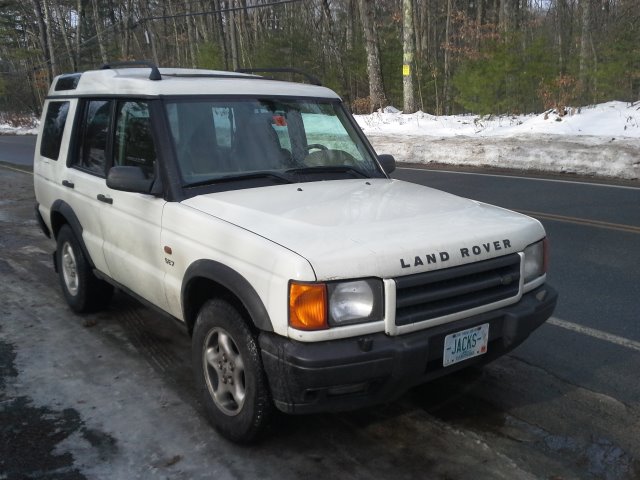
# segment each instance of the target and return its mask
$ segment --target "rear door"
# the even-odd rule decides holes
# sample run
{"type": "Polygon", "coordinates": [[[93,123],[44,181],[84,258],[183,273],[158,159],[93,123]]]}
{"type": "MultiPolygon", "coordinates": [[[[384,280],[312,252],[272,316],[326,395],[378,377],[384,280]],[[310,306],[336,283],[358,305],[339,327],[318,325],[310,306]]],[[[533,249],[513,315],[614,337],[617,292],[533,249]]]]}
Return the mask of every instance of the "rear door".
{"type": "Polygon", "coordinates": [[[112,102],[107,99],[86,99],[81,104],[75,139],[75,143],[69,156],[68,164],[69,168],[64,170],[60,182],[66,195],[60,197],[71,205],[82,229],[82,237],[89,254],[96,268],[100,271],[109,274],[103,253],[103,236],[100,213],[105,204],[98,199],[105,188],[105,180],[106,162],[109,145],[109,133],[112,116],[112,102]]]}

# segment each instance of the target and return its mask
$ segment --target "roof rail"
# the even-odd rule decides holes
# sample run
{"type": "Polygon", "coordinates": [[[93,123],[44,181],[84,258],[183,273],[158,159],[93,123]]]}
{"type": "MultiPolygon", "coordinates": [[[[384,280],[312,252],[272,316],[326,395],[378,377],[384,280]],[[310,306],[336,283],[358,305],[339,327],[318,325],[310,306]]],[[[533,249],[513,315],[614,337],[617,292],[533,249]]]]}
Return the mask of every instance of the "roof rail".
{"type": "Polygon", "coordinates": [[[318,78],[310,74],[299,69],[295,68],[281,67],[283,68],[245,68],[237,69],[236,72],[241,73],[253,73],[257,72],[266,73],[292,73],[304,76],[312,85],[322,86],[322,84],[318,78]]]}
{"type": "Polygon", "coordinates": [[[150,68],[151,72],[149,76],[149,80],[156,81],[162,80],[162,77],[158,68],[153,62],[146,60],[137,60],[135,61],[123,61],[113,62],[102,65],[101,69],[108,69],[124,67],[128,67],[145,66],[150,68]]]}

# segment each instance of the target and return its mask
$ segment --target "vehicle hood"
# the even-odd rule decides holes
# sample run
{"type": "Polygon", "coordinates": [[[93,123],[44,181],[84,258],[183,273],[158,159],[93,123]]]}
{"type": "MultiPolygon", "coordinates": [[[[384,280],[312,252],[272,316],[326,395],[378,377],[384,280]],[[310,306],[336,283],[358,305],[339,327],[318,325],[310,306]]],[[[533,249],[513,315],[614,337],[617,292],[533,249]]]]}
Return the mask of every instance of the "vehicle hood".
{"type": "Polygon", "coordinates": [[[281,185],[208,194],[184,200],[183,204],[252,232],[295,252],[308,260],[320,280],[374,276],[386,278],[449,267],[517,252],[546,235],[539,222],[527,216],[416,184],[391,179],[363,179],[313,182],[281,185]]]}

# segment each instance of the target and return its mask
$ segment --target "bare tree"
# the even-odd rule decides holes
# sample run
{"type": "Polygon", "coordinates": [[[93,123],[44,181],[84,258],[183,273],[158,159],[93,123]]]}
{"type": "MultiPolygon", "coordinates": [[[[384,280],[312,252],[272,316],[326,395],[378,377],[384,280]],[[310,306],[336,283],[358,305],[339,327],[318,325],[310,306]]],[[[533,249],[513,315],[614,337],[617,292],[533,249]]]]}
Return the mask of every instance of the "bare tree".
{"type": "Polygon", "coordinates": [[[231,64],[233,70],[237,70],[239,67],[238,51],[236,25],[236,16],[233,10],[235,6],[235,2],[233,0],[229,0],[229,5],[232,10],[230,10],[228,18],[229,25],[228,26],[229,43],[231,47],[231,64]]]}
{"type": "Polygon", "coordinates": [[[54,78],[58,72],[55,53],[52,33],[53,25],[50,6],[48,0],[43,0],[44,14],[45,19],[44,20],[47,27],[46,29],[47,43],[49,51],[49,58],[51,73],[54,78]]]}
{"type": "Polygon", "coordinates": [[[591,25],[590,0],[580,0],[580,6],[582,10],[582,16],[581,37],[579,57],[579,77],[581,93],[586,96],[588,93],[589,88],[588,83],[588,70],[591,50],[590,45],[591,25]]]}
{"type": "Polygon", "coordinates": [[[447,7],[445,27],[445,37],[444,60],[444,84],[443,91],[445,110],[446,115],[450,113],[451,99],[451,52],[452,26],[453,0],[447,0],[447,7]]]}
{"type": "Polygon", "coordinates": [[[361,19],[365,41],[365,46],[367,54],[367,68],[369,79],[369,86],[371,105],[371,111],[387,106],[388,104],[384,88],[381,70],[380,61],[379,45],[375,29],[374,4],[373,0],[358,0],[361,19]]]}
{"type": "Polygon", "coordinates": [[[98,9],[97,0],[92,0],[94,26],[95,26],[98,43],[100,52],[101,59],[104,64],[108,63],[108,59],[107,52],[103,35],[100,15],[98,9]]]}
{"type": "Polygon", "coordinates": [[[415,38],[413,16],[413,0],[403,0],[403,92],[404,104],[403,109],[404,113],[413,113],[417,110],[414,91],[414,69],[415,38]]]}
{"type": "Polygon", "coordinates": [[[53,80],[54,75],[51,67],[50,54],[47,38],[47,25],[45,21],[41,5],[38,0],[32,0],[32,3],[38,26],[38,35],[41,51],[42,51],[45,63],[49,82],[53,80]]]}
{"type": "Polygon", "coordinates": [[[196,68],[197,64],[195,48],[196,46],[196,41],[194,33],[193,20],[191,16],[191,0],[184,0],[185,12],[185,20],[187,28],[187,34],[189,53],[190,62],[192,68],[196,68]]]}
{"type": "Polygon", "coordinates": [[[77,67],[79,68],[81,59],[81,48],[82,28],[82,24],[84,21],[84,13],[83,0],[77,0],[77,15],[76,22],[75,45],[75,62],[77,67]]]}

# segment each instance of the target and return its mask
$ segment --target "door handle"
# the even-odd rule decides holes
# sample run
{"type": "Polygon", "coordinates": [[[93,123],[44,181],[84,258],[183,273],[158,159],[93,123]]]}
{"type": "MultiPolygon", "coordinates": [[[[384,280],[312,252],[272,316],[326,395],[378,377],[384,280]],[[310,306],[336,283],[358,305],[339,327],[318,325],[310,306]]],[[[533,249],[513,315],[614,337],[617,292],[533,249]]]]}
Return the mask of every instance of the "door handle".
{"type": "Polygon", "coordinates": [[[114,203],[113,202],[113,199],[102,194],[98,194],[97,197],[98,200],[105,203],[110,204],[114,203]]]}
{"type": "Polygon", "coordinates": [[[74,183],[67,180],[63,180],[62,183],[63,186],[74,189],[74,183]]]}

